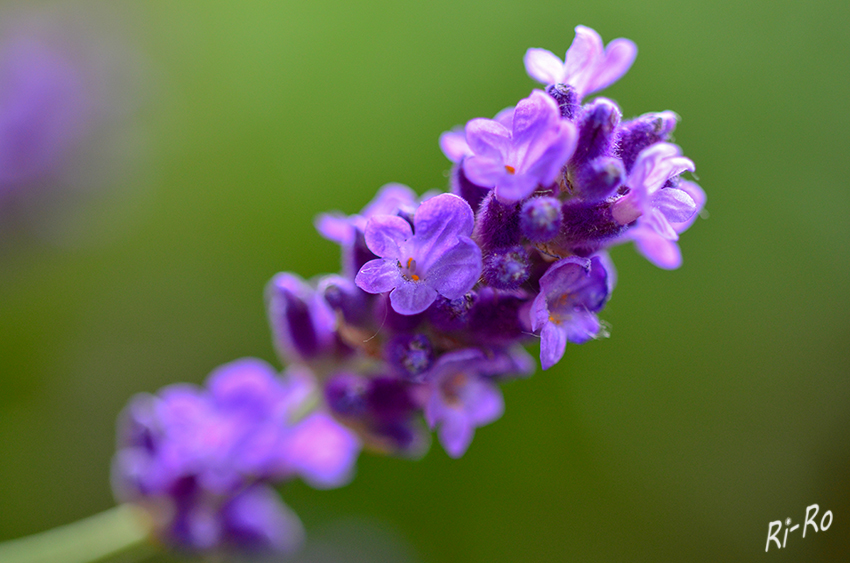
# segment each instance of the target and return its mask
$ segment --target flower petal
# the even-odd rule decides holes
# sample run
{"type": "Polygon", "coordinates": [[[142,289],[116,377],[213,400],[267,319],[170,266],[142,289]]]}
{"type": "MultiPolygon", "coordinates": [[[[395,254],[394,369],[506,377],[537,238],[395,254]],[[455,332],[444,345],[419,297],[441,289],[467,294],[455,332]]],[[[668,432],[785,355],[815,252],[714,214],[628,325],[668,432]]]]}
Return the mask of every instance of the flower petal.
{"type": "Polygon", "coordinates": [[[413,236],[413,232],[409,223],[400,217],[391,215],[376,215],[367,221],[365,232],[365,238],[366,244],[370,251],[381,258],[396,259],[400,257],[399,246],[413,236]]]}
{"type": "Polygon", "coordinates": [[[530,77],[537,81],[547,85],[555,84],[563,81],[564,71],[564,63],[554,54],[548,50],[537,48],[529,48],[524,57],[524,64],[527,72],[530,77]]]}
{"type": "Polygon", "coordinates": [[[515,110],[515,106],[509,106],[499,112],[494,116],[493,120],[503,125],[506,129],[511,130],[512,126],[513,115],[515,110]]]}
{"type": "Polygon", "coordinates": [[[346,484],[351,479],[356,459],[360,449],[359,442],[353,433],[326,414],[320,412],[311,415],[299,423],[285,441],[282,454],[284,464],[315,488],[333,488],[346,484]]]}
{"type": "Polygon", "coordinates": [[[455,246],[461,236],[467,237],[471,235],[474,224],[474,215],[468,203],[462,198],[453,194],[441,194],[423,202],[414,214],[415,236],[412,240],[414,247],[414,257],[423,272],[427,272],[430,266],[443,254],[455,246]]]}
{"type": "Polygon", "coordinates": [[[466,140],[474,155],[500,160],[507,152],[511,142],[511,132],[502,124],[494,120],[482,118],[477,118],[468,122],[465,128],[466,140]]]}
{"type": "Polygon", "coordinates": [[[326,239],[341,245],[349,245],[353,243],[355,234],[354,229],[348,217],[340,213],[322,213],[315,218],[314,225],[319,234],[326,239]]]}
{"type": "Polygon", "coordinates": [[[508,154],[507,163],[514,165],[518,170],[530,159],[535,161],[554,139],[546,135],[557,126],[560,120],[560,114],[557,104],[550,96],[539,90],[534,90],[529,97],[522,100],[518,103],[513,114],[511,138],[509,150],[501,154],[508,154]]]}
{"type": "Polygon", "coordinates": [[[658,234],[653,230],[649,228],[637,228],[631,236],[634,240],[637,251],[658,267],[665,269],[675,269],[681,266],[682,260],[680,250],[676,242],[666,239],[658,234]]]}
{"type": "Polygon", "coordinates": [[[445,156],[452,162],[457,163],[461,161],[464,157],[473,154],[466,140],[466,135],[464,129],[453,129],[453,130],[442,133],[439,140],[440,147],[445,156]]]}
{"type": "Polygon", "coordinates": [[[437,261],[433,263],[427,271],[427,283],[443,296],[449,299],[458,299],[471,290],[477,282],[481,274],[482,268],[482,259],[481,250],[475,242],[464,236],[455,247],[441,255],[437,261]]]}
{"type": "Polygon", "coordinates": [[[686,222],[671,225],[678,233],[682,233],[690,227],[699,215],[700,212],[704,207],[706,200],[705,192],[695,183],[682,180],[679,184],[678,188],[686,192],[692,199],[695,203],[695,213],[686,222]]]}
{"type": "Polygon", "coordinates": [[[600,329],[599,321],[594,313],[587,311],[577,311],[573,313],[568,321],[564,323],[564,328],[569,342],[580,344],[596,337],[600,329]]]}
{"type": "Polygon", "coordinates": [[[433,288],[426,284],[421,282],[409,281],[402,279],[400,283],[390,295],[390,302],[394,310],[400,314],[405,315],[413,315],[425,311],[433,302],[437,298],[437,293],[433,288]]]}
{"type": "Polygon", "coordinates": [[[637,55],[637,47],[631,40],[620,38],[612,41],[606,46],[603,59],[594,70],[593,75],[587,86],[586,95],[603,89],[617,81],[629,70],[637,55]]]}
{"type": "Polygon", "coordinates": [[[441,443],[449,456],[455,458],[459,458],[465,453],[469,446],[474,435],[474,426],[462,412],[456,412],[451,409],[445,409],[438,433],[441,443]]]}
{"type": "Polygon", "coordinates": [[[398,266],[392,260],[376,259],[368,262],[360,269],[355,278],[355,283],[361,290],[374,294],[383,293],[393,289],[403,282],[398,266]]]}
{"type": "Polygon", "coordinates": [[[498,387],[489,381],[480,378],[476,378],[468,383],[470,392],[466,399],[465,407],[470,420],[476,427],[485,425],[499,419],[504,412],[504,399],[498,387]]]}
{"type": "Polygon", "coordinates": [[[514,203],[524,199],[531,195],[539,187],[539,182],[538,178],[530,174],[512,175],[504,174],[495,185],[495,196],[501,203],[508,204],[514,203]]]}
{"type": "Polygon", "coordinates": [[[542,369],[547,369],[553,366],[563,357],[567,343],[567,333],[565,329],[552,322],[547,322],[543,327],[541,334],[541,347],[540,356],[542,369]]]}
{"type": "Polygon", "coordinates": [[[366,219],[370,218],[376,215],[394,215],[402,207],[415,205],[416,201],[416,194],[411,188],[403,184],[397,183],[388,183],[381,187],[378,191],[374,199],[361,211],[361,215],[366,219]]]}
{"type": "Polygon", "coordinates": [[[463,160],[462,164],[464,174],[473,184],[484,187],[492,187],[497,185],[507,174],[501,159],[493,159],[485,157],[472,156],[463,160]]]}
{"type": "Polygon", "coordinates": [[[672,227],[660,210],[653,208],[648,213],[639,219],[639,224],[643,226],[648,226],[657,234],[668,240],[674,241],[678,240],[678,234],[672,227]]]}
{"type": "Polygon", "coordinates": [[[565,56],[564,73],[564,82],[574,87],[578,92],[580,100],[587,92],[587,86],[592,76],[593,71],[596,65],[602,58],[604,50],[602,40],[598,33],[593,29],[580,25],[575,28],[576,35],[565,56]]]}
{"type": "Polygon", "coordinates": [[[298,516],[281,501],[277,492],[269,486],[255,485],[240,493],[232,500],[225,505],[222,511],[223,523],[229,541],[236,543],[240,546],[260,552],[292,553],[300,548],[304,539],[304,531],[298,516]]]}
{"type": "Polygon", "coordinates": [[[689,220],[696,212],[696,204],[689,194],[681,189],[671,188],[664,188],[656,191],[652,198],[652,205],[662,213],[669,223],[681,223],[689,220]]]}
{"type": "Polygon", "coordinates": [[[529,164],[526,174],[539,178],[540,184],[545,185],[553,183],[560,173],[563,166],[573,154],[577,146],[578,134],[574,125],[570,122],[564,120],[559,123],[554,139],[544,151],[537,157],[535,162],[529,164]]]}

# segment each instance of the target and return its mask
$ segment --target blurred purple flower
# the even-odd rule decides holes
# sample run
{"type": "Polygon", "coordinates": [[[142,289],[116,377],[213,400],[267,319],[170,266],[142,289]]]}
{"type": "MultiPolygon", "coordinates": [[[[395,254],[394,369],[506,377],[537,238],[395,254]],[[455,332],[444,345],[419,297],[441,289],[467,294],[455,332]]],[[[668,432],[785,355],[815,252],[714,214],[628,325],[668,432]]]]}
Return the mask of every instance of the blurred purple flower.
{"type": "Polygon", "coordinates": [[[254,544],[242,547],[239,538],[250,536],[267,547],[290,547],[290,539],[302,535],[297,520],[262,483],[300,476],[313,485],[322,488],[339,486],[349,481],[360,443],[351,432],[320,411],[303,417],[314,390],[312,378],[295,370],[282,380],[271,367],[258,359],[245,358],[222,366],[211,373],[205,389],[182,383],[168,387],[153,395],[137,395],[122,414],[118,448],[113,465],[113,485],[118,499],[153,507],[160,537],[188,549],[254,548],[254,544]],[[250,516],[246,511],[250,509],[262,509],[250,516]]]}
{"type": "Polygon", "coordinates": [[[438,433],[441,443],[449,455],[456,458],[462,456],[468,448],[473,438],[475,428],[488,424],[500,418],[504,410],[504,401],[497,385],[486,376],[493,375],[493,365],[480,350],[467,349],[447,353],[438,360],[428,375],[430,394],[424,410],[426,421],[432,429],[439,426],[438,433]]]}
{"type": "Polygon", "coordinates": [[[49,47],[35,37],[15,36],[0,44],[0,193],[17,189],[23,184],[44,178],[52,173],[67,158],[75,143],[86,134],[91,101],[82,70],[65,53],[49,47]]]}

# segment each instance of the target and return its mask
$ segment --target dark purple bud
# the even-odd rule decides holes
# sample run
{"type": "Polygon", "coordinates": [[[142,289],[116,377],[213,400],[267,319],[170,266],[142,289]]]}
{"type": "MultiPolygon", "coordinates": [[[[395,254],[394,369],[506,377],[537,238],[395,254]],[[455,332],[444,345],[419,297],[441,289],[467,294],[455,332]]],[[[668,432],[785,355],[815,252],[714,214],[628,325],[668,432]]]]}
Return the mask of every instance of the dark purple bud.
{"type": "Polygon", "coordinates": [[[600,201],[612,195],[618,187],[624,184],[626,176],[623,164],[618,158],[605,156],[594,159],[578,169],[574,177],[574,187],[582,198],[587,201],[600,201]]]}
{"type": "Polygon", "coordinates": [[[396,421],[408,418],[416,407],[410,393],[410,387],[406,382],[396,378],[382,376],[374,378],[370,381],[370,386],[367,399],[369,410],[376,419],[383,421],[396,421]]]}
{"type": "Polygon", "coordinates": [[[627,173],[631,170],[639,153],[645,148],[655,143],[667,141],[675,128],[678,117],[672,110],[656,113],[649,113],[624,123],[618,130],[618,146],[616,152],[623,162],[627,173]]]}
{"type": "Polygon", "coordinates": [[[585,106],[579,120],[579,135],[577,147],[569,163],[570,169],[578,169],[589,161],[598,157],[608,155],[612,148],[615,137],[615,132],[621,118],[621,112],[618,106],[613,101],[603,98],[598,98],[585,106]]]}
{"type": "Polygon", "coordinates": [[[323,277],[318,284],[318,292],[332,309],[342,314],[347,323],[359,325],[365,320],[368,311],[367,304],[368,295],[348,279],[335,275],[329,275],[323,277]]]}
{"type": "Polygon", "coordinates": [[[483,277],[486,284],[494,288],[508,290],[517,288],[529,278],[529,259],[528,254],[522,246],[516,246],[505,249],[494,250],[484,258],[483,277]]]}
{"type": "Polygon", "coordinates": [[[385,349],[385,358],[389,364],[396,368],[404,378],[410,381],[419,381],[418,376],[430,368],[433,362],[434,357],[432,345],[428,338],[422,334],[414,335],[398,335],[387,342],[385,349]]]}
{"type": "Polygon", "coordinates": [[[577,255],[586,257],[599,249],[603,243],[620,234],[626,228],[614,220],[609,202],[593,203],[588,204],[575,200],[566,202],[562,205],[563,221],[561,232],[557,240],[557,245],[577,255]]]}
{"type": "Polygon", "coordinates": [[[335,344],[335,315],[323,298],[299,277],[289,273],[279,273],[271,280],[266,291],[270,323],[273,330],[275,343],[283,356],[289,359],[311,360],[332,351],[335,344]]]}
{"type": "Polygon", "coordinates": [[[464,329],[469,321],[469,312],[475,301],[476,296],[475,292],[470,292],[460,298],[451,300],[443,297],[438,297],[428,312],[429,321],[438,329],[444,331],[452,331],[464,329]]]}
{"type": "Polygon", "coordinates": [[[369,382],[367,378],[351,373],[339,373],[330,377],[325,385],[325,398],[330,409],[339,415],[353,417],[362,416],[367,410],[367,397],[369,389],[369,382]]]}
{"type": "Polygon", "coordinates": [[[531,198],[523,204],[520,214],[520,227],[523,235],[532,242],[546,242],[558,234],[562,222],[561,203],[558,199],[550,197],[531,198]]]}
{"type": "Polygon", "coordinates": [[[561,116],[563,118],[571,120],[577,115],[580,110],[580,101],[577,93],[574,88],[566,84],[560,83],[548,86],[545,90],[558,104],[561,116]]]}
{"type": "Polygon", "coordinates": [[[482,202],[477,215],[473,235],[473,239],[486,251],[502,248],[513,247],[520,243],[521,237],[519,225],[519,204],[503,204],[497,200],[492,190],[482,202]]]}
{"type": "Polygon", "coordinates": [[[470,313],[469,333],[478,343],[503,344],[514,342],[522,337],[524,330],[520,317],[520,310],[529,300],[523,295],[513,292],[504,292],[484,287],[478,294],[478,298],[470,313]]]}
{"type": "Polygon", "coordinates": [[[467,178],[463,171],[462,161],[453,167],[451,174],[451,193],[458,195],[466,200],[474,212],[478,210],[481,202],[490,190],[490,188],[483,187],[473,183],[467,178]]]}

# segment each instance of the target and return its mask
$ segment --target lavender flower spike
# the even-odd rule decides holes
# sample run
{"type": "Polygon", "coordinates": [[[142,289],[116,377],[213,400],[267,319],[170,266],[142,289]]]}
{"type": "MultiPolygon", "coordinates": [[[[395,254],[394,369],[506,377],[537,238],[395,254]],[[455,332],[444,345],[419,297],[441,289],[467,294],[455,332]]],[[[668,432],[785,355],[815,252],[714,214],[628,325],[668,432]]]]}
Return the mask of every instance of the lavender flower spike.
{"type": "Polygon", "coordinates": [[[481,251],[470,238],[473,228],[474,218],[471,208],[462,198],[452,194],[441,194],[422,203],[415,213],[413,229],[408,221],[397,216],[379,215],[368,220],[365,231],[366,242],[370,250],[380,258],[366,263],[356,276],[355,283],[367,293],[380,293],[391,291],[390,302],[394,310],[403,315],[417,314],[428,308],[439,294],[449,299],[458,299],[473,288],[480,275],[482,266],[481,251]]]}
{"type": "Polygon", "coordinates": [[[564,164],[574,152],[577,141],[577,133],[572,123],[560,119],[560,111],[553,98],[536,89],[529,97],[520,101],[514,112],[510,129],[498,121],[480,118],[471,120],[466,126],[466,139],[473,154],[462,161],[464,172],[472,182],[481,186],[494,187],[497,198],[504,203],[512,203],[529,197],[539,186],[548,187],[557,179],[564,164]]]}
{"type": "Polygon", "coordinates": [[[614,83],[626,73],[633,63],[637,53],[637,47],[631,40],[621,38],[613,40],[603,49],[602,39],[596,31],[584,26],[576,26],[576,35],[562,62],[557,56],[545,49],[532,48],[528,50],[524,58],[525,67],[530,77],[546,85],[561,83],[569,85],[576,89],[579,100],[592,93],[601,90],[614,83]]]}
{"type": "Polygon", "coordinates": [[[551,267],[540,279],[540,293],[532,304],[532,329],[541,333],[541,363],[544,370],[558,363],[563,356],[568,341],[582,343],[596,336],[601,327],[595,313],[603,307],[609,297],[609,287],[606,271],[599,257],[595,256],[589,260],[573,257],[562,259],[551,267]]]}

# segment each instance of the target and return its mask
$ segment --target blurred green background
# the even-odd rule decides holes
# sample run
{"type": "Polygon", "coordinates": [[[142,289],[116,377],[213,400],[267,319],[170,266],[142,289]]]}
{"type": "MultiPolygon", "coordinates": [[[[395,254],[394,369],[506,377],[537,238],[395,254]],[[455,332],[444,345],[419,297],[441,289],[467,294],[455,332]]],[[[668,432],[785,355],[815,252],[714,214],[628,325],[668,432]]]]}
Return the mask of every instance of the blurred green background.
{"type": "Polygon", "coordinates": [[[127,43],[140,52],[145,99],[134,122],[141,158],[112,181],[136,194],[121,204],[92,205],[79,227],[62,242],[12,233],[0,248],[0,540],[32,533],[102,511],[113,504],[108,478],[116,415],[132,394],[179,381],[200,382],[213,367],[244,355],[275,360],[263,307],[263,285],[276,272],[290,269],[306,277],[338,270],[338,249],[315,234],[311,218],[323,210],[358,211],[382,184],[398,180],[421,192],[446,187],[449,164],[436,145],[440,132],[513,104],[536,87],[522,69],[527,47],[544,47],[563,55],[578,23],[595,28],[605,40],[628,36],[640,51],[632,71],[603,94],[618,101],[627,117],[671,108],[683,117],[674,137],[696,164],[711,218],[698,221],[682,239],[684,266],[676,272],[659,271],[626,246],[613,249],[620,282],[602,318],[611,325],[611,338],[569,348],[561,365],[505,387],[506,413],[501,421],[479,430],[470,450],[461,460],[449,460],[437,443],[421,462],[363,456],[351,486],[321,493],[296,482],[282,490],[286,501],[318,535],[342,521],[364,521],[397,539],[415,562],[573,561],[838,561],[850,557],[850,265],[849,112],[850,3],[833,0],[748,2],[441,0],[426,2],[222,2],[203,0],[79,4],[81,10],[115,12],[127,43]],[[799,523],[813,502],[834,513],[834,523],[825,533],[791,534],[786,549],[764,553],[769,521],[790,517],[799,523]]]}

